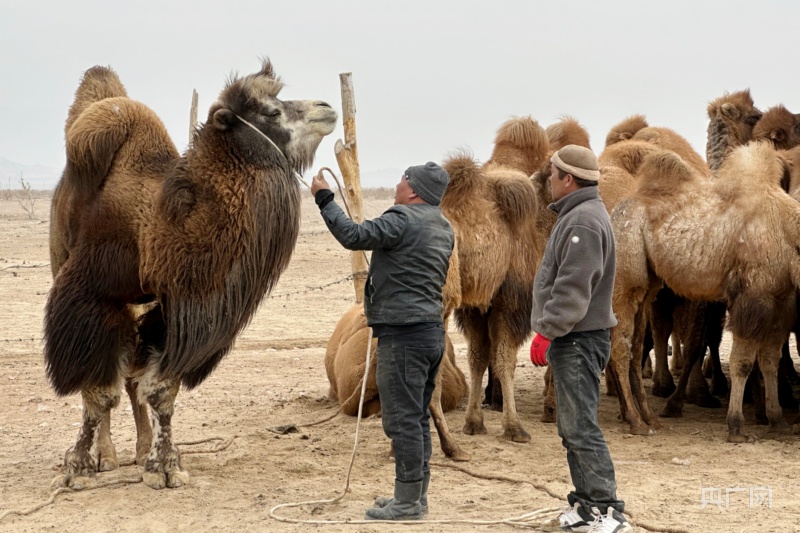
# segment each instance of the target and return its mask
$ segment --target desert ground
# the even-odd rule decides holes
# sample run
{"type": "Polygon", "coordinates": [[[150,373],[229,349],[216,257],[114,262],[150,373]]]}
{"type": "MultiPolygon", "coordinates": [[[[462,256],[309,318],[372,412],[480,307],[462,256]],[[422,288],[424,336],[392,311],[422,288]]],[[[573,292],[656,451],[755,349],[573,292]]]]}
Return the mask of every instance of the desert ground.
{"type": "MultiPolygon", "coordinates": [[[[400,529],[396,524],[311,525],[280,522],[269,517],[270,508],[281,503],[330,499],[342,492],[356,428],[356,417],[340,416],[326,423],[283,435],[271,431],[278,426],[314,422],[334,413],[338,405],[327,397],[328,384],[323,365],[326,342],[339,317],[355,302],[348,255],[328,233],[309,194],[304,201],[301,234],[291,264],[233,350],[211,377],[197,389],[179,393],[173,425],[176,442],[189,442],[213,438],[232,439],[228,447],[214,452],[215,442],[179,446],[184,452],[183,465],[191,475],[188,486],[157,491],[137,482],[61,494],[52,503],[26,516],[14,514],[0,519],[0,532],[66,531],[74,532],[271,531],[385,532],[400,529]]],[[[661,419],[661,427],[653,437],[629,436],[615,398],[603,396],[599,416],[617,470],[618,491],[639,531],[734,532],[800,532],[800,435],[767,436],[765,427],[755,425],[752,406],[744,406],[748,432],[759,438],[754,444],[726,444],[725,409],[703,409],[686,404],[683,419],[661,419]],[[721,494],[721,505],[714,504],[716,490],[721,494]]],[[[42,353],[43,310],[51,282],[48,251],[48,200],[41,198],[31,219],[14,198],[0,198],[0,369],[0,512],[28,510],[48,500],[52,492],[50,485],[66,449],[74,443],[82,415],[80,396],[56,397],[45,378],[42,353]]],[[[464,404],[446,416],[457,441],[472,459],[458,465],[487,476],[505,476],[510,480],[482,479],[442,465],[454,464],[443,456],[435,435],[429,520],[496,520],[565,504],[563,498],[571,487],[565,454],[554,425],[540,423],[544,370],[531,366],[524,346],[517,355],[516,398],[521,420],[533,439],[529,444],[510,443],[501,438],[500,412],[485,411],[488,435],[463,435],[464,404]]],[[[364,419],[349,493],[339,504],[280,509],[280,517],[307,520],[359,520],[374,498],[391,492],[394,469],[379,418],[364,419]]],[[[129,462],[134,456],[135,432],[129,404],[125,396],[112,415],[112,431],[120,462],[129,462]]],[[[405,530],[454,532],[511,529],[506,525],[420,523],[405,530]]],[[[137,479],[141,467],[126,466],[97,475],[98,482],[137,479]]],[[[391,204],[389,193],[365,198],[365,215],[375,217],[391,204]]],[[[452,332],[459,367],[467,374],[466,343],[458,332],[452,332]]],[[[665,401],[650,397],[651,406],[658,412],[665,401]]],[[[731,342],[727,334],[722,354],[726,361],[731,342]]]]}

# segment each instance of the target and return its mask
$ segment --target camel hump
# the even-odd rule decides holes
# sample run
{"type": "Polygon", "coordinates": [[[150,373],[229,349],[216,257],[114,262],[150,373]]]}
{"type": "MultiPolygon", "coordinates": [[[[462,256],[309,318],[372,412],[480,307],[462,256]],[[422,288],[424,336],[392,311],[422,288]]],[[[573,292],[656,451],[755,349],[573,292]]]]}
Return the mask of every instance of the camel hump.
{"type": "Polygon", "coordinates": [[[607,135],[605,144],[606,148],[618,142],[628,140],[632,138],[641,130],[650,127],[645,116],[640,114],[636,114],[628,117],[613,127],[607,135]]]}
{"type": "Polygon", "coordinates": [[[107,98],[120,97],[127,97],[127,93],[119,77],[111,68],[102,66],[95,66],[85,71],[76,92],[74,101],[68,112],[68,117],[65,126],[65,136],[79,115],[92,104],[107,98]]]}
{"type": "Polygon", "coordinates": [[[548,137],[545,131],[538,122],[529,116],[509,119],[498,128],[495,138],[495,145],[491,156],[484,166],[504,166],[513,168],[523,172],[528,176],[534,173],[546,159],[549,147],[548,137]]]}
{"type": "Polygon", "coordinates": [[[104,99],[89,106],[78,118],[69,130],[66,139],[67,164],[63,179],[68,181],[75,192],[85,200],[91,198],[101,187],[110,170],[117,152],[128,139],[133,124],[141,114],[140,108],[144,106],[125,97],[104,99]]]}
{"type": "Polygon", "coordinates": [[[616,143],[609,146],[604,150],[599,159],[601,166],[615,166],[621,168],[631,175],[636,175],[640,167],[646,156],[661,149],[655,145],[644,141],[636,140],[623,143],[616,143]]]}
{"type": "Polygon", "coordinates": [[[590,138],[587,130],[574,117],[568,116],[563,116],[559,121],[549,126],[546,130],[550,150],[555,151],[563,147],[571,144],[591,148],[590,143],[590,138]]]}
{"type": "Polygon", "coordinates": [[[458,193],[473,191],[479,194],[483,182],[482,171],[476,160],[468,153],[461,152],[450,155],[443,163],[442,166],[447,172],[450,177],[450,181],[447,188],[444,196],[442,202],[446,204],[448,199],[458,195],[458,193]]]}
{"type": "Polygon", "coordinates": [[[531,180],[518,174],[513,175],[503,173],[490,176],[488,181],[493,191],[493,197],[499,212],[513,228],[517,226],[529,218],[535,217],[537,205],[536,193],[531,180]]]}
{"type": "Polygon", "coordinates": [[[785,157],[775,150],[769,141],[758,141],[737,147],[726,159],[717,171],[718,180],[721,180],[720,186],[727,184],[734,184],[740,188],[757,191],[763,190],[767,186],[780,188],[786,171],[787,161],[785,157]]]}
{"type": "Polygon", "coordinates": [[[682,184],[692,181],[694,177],[691,169],[680,156],[670,150],[658,150],[646,156],[639,168],[637,184],[637,197],[649,200],[657,200],[673,196],[682,184]]]}

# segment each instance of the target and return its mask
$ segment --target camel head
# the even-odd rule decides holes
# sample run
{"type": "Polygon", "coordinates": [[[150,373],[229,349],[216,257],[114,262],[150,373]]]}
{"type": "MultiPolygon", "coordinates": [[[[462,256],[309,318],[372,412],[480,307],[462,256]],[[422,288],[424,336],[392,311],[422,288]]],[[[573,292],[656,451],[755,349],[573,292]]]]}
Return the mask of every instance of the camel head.
{"type": "Polygon", "coordinates": [[[206,127],[211,127],[220,132],[233,135],[241,156],[253,164],[274,165],[281,156],[277,154],[275,148],[264,136],[268,137],[280,150],[293,170],[301,173],[312,164],[315,152],[323,137],[333,132],[338,114],[325,102],[313,100],[279,100],[278,95],[284,85],[274,73],[272,65],[268,60],[263,60],[261,71],[244,77],[233,76],[229,81],[216,102],[210,108],[206,127]],[[252,127],[242,121],[240,117],[249,123],[252,127]]]}
{"type": "Polygon", "coordinates": [[[706,158],[712,171],[718,169],[723,160],[733,148],[748,143],[752,138],[753,128],[762,116],[761,111],[755,107],[749,89],[726,94],[710,103],[707,109],[709,120],[707,135],[707,149],[706,158]]]}
{"type": "Polygon", "coordinates": [[[772,143],[775,148],[781,150],[788,150],[796,146],[800,145],[800,115],[792,113],[782,105],[778,105],[767,110],[753,128],[752,135],[753,140],[766,140],[772,143]]]}

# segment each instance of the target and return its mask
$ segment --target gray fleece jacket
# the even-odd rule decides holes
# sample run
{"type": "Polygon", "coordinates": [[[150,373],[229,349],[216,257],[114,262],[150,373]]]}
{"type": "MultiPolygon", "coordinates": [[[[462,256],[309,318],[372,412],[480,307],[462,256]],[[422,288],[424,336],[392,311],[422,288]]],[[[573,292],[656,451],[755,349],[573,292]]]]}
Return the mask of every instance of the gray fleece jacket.
{"type": "Polygon", "coordinates": [[[615,273],[615,243],[609,215],[599,196],[597,187],[592,186],[579,189],[563,197],[549,206],[558,216],[534,282],[531,324],[534,331],[551,340],[575,332],[605,329],[615,326],[617,322],[612,310],[612,301],[615,273]]]}

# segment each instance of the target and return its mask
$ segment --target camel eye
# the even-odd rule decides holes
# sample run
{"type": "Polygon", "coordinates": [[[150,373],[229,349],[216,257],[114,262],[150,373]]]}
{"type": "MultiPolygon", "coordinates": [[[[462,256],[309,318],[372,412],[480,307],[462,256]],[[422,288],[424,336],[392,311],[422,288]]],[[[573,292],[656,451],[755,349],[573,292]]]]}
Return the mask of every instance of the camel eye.
{"type": "Polygon", "coordinates": [[[281,115],[281,111],[278,109],[267,109],[269,110],[265,110],[262,114],[268,117],[273,118],[277,117],[281,115]]]}

